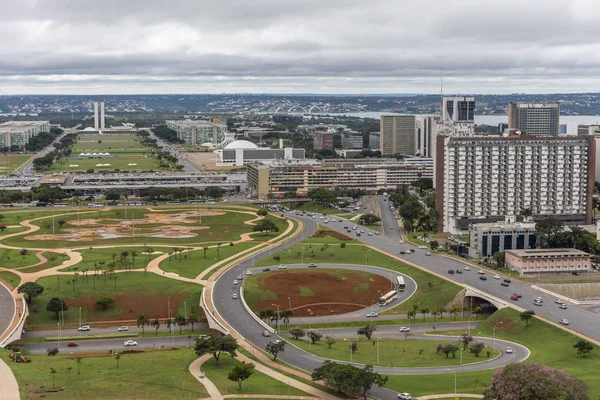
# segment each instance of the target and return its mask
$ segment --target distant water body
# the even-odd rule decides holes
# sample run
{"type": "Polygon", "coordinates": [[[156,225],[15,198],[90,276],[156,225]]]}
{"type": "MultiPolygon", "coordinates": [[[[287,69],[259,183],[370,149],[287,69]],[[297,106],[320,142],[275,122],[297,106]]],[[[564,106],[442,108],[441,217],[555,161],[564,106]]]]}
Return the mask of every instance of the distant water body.
{"type": "MultiPolygon", "coordinates": [[[[576,134],[577,130],[577,125],[582,124],[600,124],[600,116],[580,115],[582,116],[560,116],[560,124],[567,124],[567,132],[570,134],[576,134]]],[[[501,123],[505,123],[509,120],[506,115],[475,115],[475,123],[478,124],[491,125],[495,126],[501,123]]],[[[357,113],[330,113],[329,115],[358,117],[363,118],[372,118],[379,119],[381,115],[415,115],[415,114],[402,114],[383,112],[361,112],[357,113]]],[[[424,114],[417,114],[416,113],[416,118],[428,116],[424,114]]]]}

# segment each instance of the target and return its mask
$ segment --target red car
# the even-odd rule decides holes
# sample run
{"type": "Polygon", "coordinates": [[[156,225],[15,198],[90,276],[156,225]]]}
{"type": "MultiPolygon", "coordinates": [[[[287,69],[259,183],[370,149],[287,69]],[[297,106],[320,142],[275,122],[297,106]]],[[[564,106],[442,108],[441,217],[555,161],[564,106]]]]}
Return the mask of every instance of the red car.
{"type": "Polygon", "coordinates": [[[75,342],[68,342],[67,345],[69,347],[76,347],[79,345],[75,342]]]}
{"type": "Polygon", "coordinates": [[[511,298],[511,300],[518,301],[518,296],[516,295],[512,295],[511,298]]]}

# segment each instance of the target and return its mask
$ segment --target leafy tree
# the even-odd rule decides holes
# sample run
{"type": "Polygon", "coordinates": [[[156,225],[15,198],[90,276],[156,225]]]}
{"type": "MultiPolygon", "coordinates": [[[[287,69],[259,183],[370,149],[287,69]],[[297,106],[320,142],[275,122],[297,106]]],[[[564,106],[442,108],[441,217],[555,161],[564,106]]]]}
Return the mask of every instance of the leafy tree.
{"type": "Polygon", "coordinates": [[[0,226],[0,231],[1,231],[3,232],[6,228],[7,230],[7,226],[3,224],[1,225],[0,226]]]}
{"type": "Polygon", "coordinates": [[[388,382],[388,377],[380,375],[379,373],[373,372],[373,365],[367,365],[363,368],[358,370],[358,367],[354,377],[354,388],[358,389],[359,393],[362,394],[364,400],[368,399],[367,398],[367,392],[371,390],[374,385],[377,386],[382,387],[388,382]]]}
{"type": "Polygon", "coordinates": [[[373,225],[381,221],[381,218],[374,214],[363,214],[359,219],[359,223],[365,225],[373,225]]]}
{"type": "Polygon", "coordinates": [[[521,320],[526,322],[526,328],[528,325],[528,323],[531,318],[535,315],[535,312],[532,310],[527,310],[520,313],[520,318],[521,320]]]}
{"type": "Polygon", "coordinates": [[[116,201],[120,199],[122,197],[121,196],[120,192],[116,189],[108,189],[105,193],[105,197],[107,201],[116,201]]]}
{"type": "Polygon", "coordinates": [[[59,318],[59,314],[61,311],[63,312],[68,310],[68,306],[65,301],[57,297],[53,297],[48,303],[46,307],[46,311],[53,312],[55,313],[56,320],[57,319],[59,318]]]}
{"type": "Polygon", "coordinates": [[[408,231],[412,230],[415,226],[415,222],[419,220],[425,213],[423,206],[420,202],[418,198],[412,197],[398,208],[398,212],[404,223],[405,227],[408,231]]]}
{"type": "Polygon", "coordinates": [[[115,300],[111,298],[107,297],[102,297],[104,298],[101,298],[96,301],[96,305],[102,310],[105,310],[111,307],[115,302],[115,300]]]}
{"type": "Polygon", "coordinates": [[[257,212],[257,215],[262,217],[266,217],[268,215],[268,211],[264,208],[260,208],[257,212]]]}
{"type": "Polygon", "coordinates": [[[334,389],[341,393],[345,390],[355,387],[354,379],[356,375],[357,368],[352,365],[336,363],[329,360],[327,360],[320,366],[313,370],[311,377],[313,381],[323,381],[325,385],[334,389]]]}
{"type": "Polygon", "coordinates": [[[199,323],[199,319],[197,315],[194,313],[192,313],[188,318],[188,322],[191,324],[192,332],[194,331],[194,324],[198,324],[199,323]]]}
{"type": "Polygon", "coordinates": [[[377,331],[377,327],[372,325],[366,325],[366,326],[359,328],[357,332],[358,335],[365,335],[365,336],[370,342],[373,333],[376,331],[377,331]]]}
{"type": "Polygon", "coordinates": [[[326,343],[329,349],[333,348],[332,347],[336,342],[336,340],[334,336],[327,336],[325,337],[326,343]]]}
{"type": "Polygon", "coordinates": [[[563,224],[561,221],[554,218],[546,218],[536,223],[535,227],[538,240],[540,247],[547,248],[550,241],[557,235],[563,231],[563,224]]]}
{"type": "Polygon", "coordinates": [[[253,228],[254,233],[255,232],[266,232],[266,233],[268,237],[269,232],[279,232],[279,228],[275,223],[274,221],[267,219],[263,219],[258,221],[257,221],[253,228]]]}
{"type": "Polygon", "coordinates": [[[586,355],[591,353],[591,352],[594,348],[593,344],[585,340],[581,339],[573,346],[573,347],[577,349],[577,354],[583,356],[581,357],[585,357],[586,355]]]}
{"type": "Polygon", "coordinates": [[[321,188],[317,188],[307,191],[306,197],[315,202],[319,204],[327,204],[334,203],[337,199],[334,193],[328,190],[321,188]]]}
{"type": "Polygon", "coordinates": [[[295,327],[291,329],[290,328],[289,333],[295,338],[293,339],[297,340],[301,337],[305,336],[305,332],[302,328],[298,327],[295,327]]]}
{"type": "Polygon", "coordinates": [[[138,329],[141,325],[143,333],[145,333],[145,326],[150,326],[150,321],[147,315],[145,314],[141,314],[137,319],[137,323],[138,329]]]}
{"type": "Polygon", "coordinates": [[[496,263],[496,269],[500,269],[504,267],[505,263],[505,252],[503,251],[499,251],[494,254],[494,257],[493,257],[496,263]]]}
{"type": "Polygon", "coordinates": [[[470,350],[473,354],[474,353],[477,358],[478,356],[485,347],[485,344],[482,342],[475,342],[471,345],[470,350]]]}
{"type": "Polygon", "coordinates": [[[319,332],[314,330],[311,330],[306,333],[306,336],[310,338],[313,344],[318,341],[323,337],[323,334],[319,332]]]}
{"type": "Polygon", "coordinates": [[[56,221],[58,224],[61,229],[62,227],[66,222],[65,220],[61,219],[60,219],[56,221]]]}
{"type": "Polygon", "coordinates": [[[239,390],[241,390],[243,381],[248,379],[255,371],[255,365],[252,363],[247,363],[242,361],[235,366],[228,374],[228,379],[238,383],[239,390]]]}
{"type": "Polygon", "coordinates": [[[436,250],[439,246],[439,242],[435,240],[431,240],[429,243],[431,251],[432,250],[436,250]]]}
{"type": "Polygon", "coordinates": [[[474,341],[473,337],[466,333],[463,333],[461,336],[460,340],[463,345],[463,350],[466,350],[468,345],[472,342],[474,341]]]}
{"type": "Polygon", "coordinates": [[[411,184],[411,186],[419,189],[423,191],[433,189],[433,180],[430,178],[421,178],[411,184]]]}
{"type": "Polygon", "coordinates": [[[273,356],[273,357],[274,362],[277,358],[279,353],[284,352],[285,350],[285,343],[287,342],[281,341],[269,341],[269,342],[266,346],[265,350],[270,354],[273,356]]]}
{"type": "Polygon", "coordinates": [[[456,353],[459,349],[458,345],[452,344],[444,344],[446,345],[442,345],[438,346],[438,351],[440,351],[446,354],[447,359],[451,353],[454,359],[456,354],[456,353]]]}
{"type": "Polygon", "coordinates": [[[32,301],[33,298],[41,295],[44,291],[44,287],[34,282],[28,282],[18,287],[18,293],[23,293],[27,295],[27,303],[31,305],[32,301]]]}
{"type": "Polygon", "coordinates": [[[152,321],[151,325],[154,329],[155,327],[155,336],[157,336],[158,330],[160,327],[160,322],[158,318],[156,318],[152,321]]]}
{"type": "Polygon", "coordinates": [[[219,363],[219,358],[222,353],[227,353],[232,357],[236,357],[236,351],[238,347],[237,341],[230,335],[213,334],[208,338],[198,338],[195,345],[195,351],[198,356],[201,356],[205,354],[212,354],[215,359],[217,366],[219,363]]]}
{"type": "Polygon", "coordinates": [[[532,400],[536,399],[551,400],[588,400],[587,385],[580,380],[561,370],[551,368],[540,364],[528,363],[510,363],[506,367],[496,370],[492,379],[490,386],[485,389],[483,400],[505,399],[516,400],[532,400]]]}

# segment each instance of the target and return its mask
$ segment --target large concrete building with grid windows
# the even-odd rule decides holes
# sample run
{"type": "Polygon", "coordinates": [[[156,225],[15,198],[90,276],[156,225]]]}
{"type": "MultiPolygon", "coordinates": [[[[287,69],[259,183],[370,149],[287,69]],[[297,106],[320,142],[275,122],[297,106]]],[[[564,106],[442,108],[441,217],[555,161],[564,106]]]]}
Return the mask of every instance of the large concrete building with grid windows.
{"type": "Polygon", "coordinates": [[[592,219],[592,196],[594,189],[595,144],[593,136],[540,137],[528,136],[466,137],[438,136],[436,152],[436,202],[438,209],[438,229],[445,232],[467,232],[470,224],[500,221],[507,216],[515,216],[525,209],[530,209],[535,217],[553,217],[561,220],[566,224],[590,224],[592,219]]]}
{"type": "Polygon", "coordinates": [[[415,149],[416,121],[415,116],[403,115],[381,115],[380,120],[380,150],[383,155],[393,155],[397,154],[410,155],[415,155],[415,149]]]}
{"type": "Polygon", "coordinates": [[[186,144],[197,145],[201,145],[206,143],[214,146],[220,143],[224,140],[226,131],[228,126],[203,120],[166,120],[166,126],[176,132],[179,139],[184,140],[186,144]]]}
{"type": "Polygon", "coordinates": [[[560,116],[560,102],[530,103],[510,102],[508,105],[508,128],[518,130],[524,132],[528,135],[545,136],[559,136],[560,128],[559,118],[560,116]]]}
{"type": "Polygon", "coordinates": [[[25,145],[28,144],[30,139],[42,132],[49,132],[50,128],[50,124],[49,121],[10,121],[5,123],[0,124],[0,147],[5,148],[24,148],[25,145]]]}

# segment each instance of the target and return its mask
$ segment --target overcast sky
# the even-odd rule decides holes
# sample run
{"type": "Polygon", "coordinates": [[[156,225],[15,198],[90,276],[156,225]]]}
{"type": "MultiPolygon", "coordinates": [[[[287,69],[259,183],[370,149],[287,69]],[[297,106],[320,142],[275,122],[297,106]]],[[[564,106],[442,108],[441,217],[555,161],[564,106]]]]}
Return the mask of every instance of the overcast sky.
{"type": "Polygon", "coordinates": [[[0,5],[0,94],[59,93],[72,94],[212,93],[440,93],[440,68],[444,69],[444,91],[450,93],[503,93],[600,92],[600,24],[596,21],[600,11],[599,0],[368,0],[93,0],[1,0],[0,5]]]}

